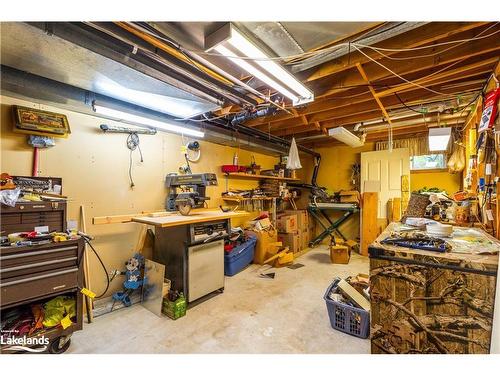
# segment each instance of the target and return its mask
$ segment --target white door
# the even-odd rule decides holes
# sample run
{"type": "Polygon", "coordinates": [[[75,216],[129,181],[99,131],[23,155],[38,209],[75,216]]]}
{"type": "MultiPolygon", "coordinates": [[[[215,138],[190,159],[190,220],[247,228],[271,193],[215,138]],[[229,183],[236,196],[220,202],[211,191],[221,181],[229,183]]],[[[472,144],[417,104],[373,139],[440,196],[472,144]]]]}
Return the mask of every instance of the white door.
{"type": "Polygon", "coordinates": [[[405,148],[397,148],[390,152],[386,150],[382,151],[365,152],[361,153],[361,192],[365,192],[365,181],[369,181],[367,186],[376,186],[379,194],[378,211],[378,218],[387,218],[387,203],[390,198],[401,197],[401,175],[407,175],[409,184],[410,168],[410,162],[409,149],[405,148]]]}

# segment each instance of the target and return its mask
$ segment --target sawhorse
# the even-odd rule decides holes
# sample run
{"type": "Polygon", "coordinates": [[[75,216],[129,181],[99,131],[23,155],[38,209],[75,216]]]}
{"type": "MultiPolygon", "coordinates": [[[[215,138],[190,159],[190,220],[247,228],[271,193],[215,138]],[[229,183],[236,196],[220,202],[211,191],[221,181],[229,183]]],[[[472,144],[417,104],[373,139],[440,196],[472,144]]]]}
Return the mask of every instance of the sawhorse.
{"type": "Polygon", "coordinates": [[[340,225],[346,221],[352,214],[360,210],[357,208],[331,207],[318,207],[313,205],[309,205],[307,209],[311,215],[324,229],[322,233],[317,236],[309,242],[309,246],[313,247],[319,244],[328,236],[334,238],[333,234],[336,233],[345,241],[347,241],[347,239],[342,233],[339,229],[340,225]],[[325,212],[329,210],[334,211],[344,211],[343,215],[339,218],[333,222],[331,219],[325,212]],[[325,224],[322,218],[328,222],[329,226],[325,224]]]}

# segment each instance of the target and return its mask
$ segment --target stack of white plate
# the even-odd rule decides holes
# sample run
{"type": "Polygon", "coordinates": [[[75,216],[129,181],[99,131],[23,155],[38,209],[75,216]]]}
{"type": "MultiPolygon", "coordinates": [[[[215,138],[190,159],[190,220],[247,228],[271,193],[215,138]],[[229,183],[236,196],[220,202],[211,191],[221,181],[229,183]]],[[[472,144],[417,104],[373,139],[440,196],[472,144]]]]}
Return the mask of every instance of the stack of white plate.
{"type": "Polygon", "coordinates": [[[451,236],[453,231],[453,227],[452,225],[436,223],[426,224],[426,231],[428,235],[435,237],[449,237],[451,236]]]}

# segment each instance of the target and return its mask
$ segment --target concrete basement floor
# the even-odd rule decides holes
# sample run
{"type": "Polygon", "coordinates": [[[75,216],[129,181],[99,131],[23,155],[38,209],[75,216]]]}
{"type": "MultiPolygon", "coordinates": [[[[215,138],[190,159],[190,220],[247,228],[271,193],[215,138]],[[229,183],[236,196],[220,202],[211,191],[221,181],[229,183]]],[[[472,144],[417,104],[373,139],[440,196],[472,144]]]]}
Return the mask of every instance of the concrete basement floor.
{"type": "Polygon", "coordinates": [[[287,268],[274,269],[276,275],[275,279],[258,278],[259,265],[252,265],[233,277],[226,277],[224,292],[188,310],[186,316],[175,321],[164,316],[158,317],[141,306],[137,305],[98,317],[92,324],[85,324],[83,331],[76,332],[72,338],[72,343],[67,353],[267,353],[354,353],[369,354],[369,339],[361,339],[342,333],[331,328],[323,296],[332,279],[337,276],[345,277],[359,273],[368,273],[368,259],[354,253],[348,265],[335,265],[330,263],[327,246],[321,246],[310,251],[295,261],[306,266],[295,270],[287,268]]]}

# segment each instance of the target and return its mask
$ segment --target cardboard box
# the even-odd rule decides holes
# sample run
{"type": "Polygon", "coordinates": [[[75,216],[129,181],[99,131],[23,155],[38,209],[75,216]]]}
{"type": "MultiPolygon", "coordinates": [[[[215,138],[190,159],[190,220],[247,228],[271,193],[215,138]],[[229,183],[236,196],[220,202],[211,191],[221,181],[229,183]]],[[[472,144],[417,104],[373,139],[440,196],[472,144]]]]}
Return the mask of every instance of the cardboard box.
{"type": "Polygon", "coordinates": [[[301,243],[300,236],[298,232],[294,232],[290,233],[278,233],[278,240],[282,242],[283,246],[288,247],[289,247],[290,251],[294,253],[300,251],[301,249],[301,243]]]}
{"type": "Polygon", "coordinates": [[[331,262],[337,264],[348,264],[350,260],[350,250],[347,246],[341,245],[334,245],[330,246],[330,254],[331,262]]]}
{"type": "Polygon", "coordinates": [[[343,203],[352,203],[359,204],[360,202],[360,194],[358,191],[354,190],[355,191],[342,191],[339,193],[340,197],[340,202],[343,203]]]}
{"type": "Polygon", "coordinates": [[[305,210],[285,210],[286,215],[296,215],[297,217],[297,224],[298,228],[296,228],[300,231],[304,231],[308,229],[309,225],[309,213],[305,210]]]}
{"type": "Polygon", "coordinates": [[[292,215],[284,214],[286,215],[281,215],[277,217],[277,226],[278,232],[285,233],[292,233],[297,232],[298,228],[297,221],[297,215],[292,215]]]}
{"type": "Polygon", "coordinates": [[[307,230],[300,232],[301,244],[301,249],[304,249],[309,247],[310,235],[308,230],[307,230]]]}
{"type": "Polygon", "coordinates": [[[247,227],[250,227],[255,230],[258,231],[266,230],[270,228],[272,224],[269,218],[265,218],[263,219],[250,221],[247,223],[247,227]]]}
{"type": "Polygon", "coordinates": [[[278,236],[276,230],[268,230],[264,231],[252,231],[257,237],[256,247],[255,249],[253,262],[257,264],[263,264],[264,261],[269,258],[276,253],[278,248],[276,245],[278,241],[278,236]]]}
{"type": "Polygon", "coordinates": [[[316,225],[314,221],[312,220],[310,220],[308,230],[309,235],[310,239],[311,240],[316,237],[316,225]],[[312,221],[312,225],[311,223],[312,221]]]}

